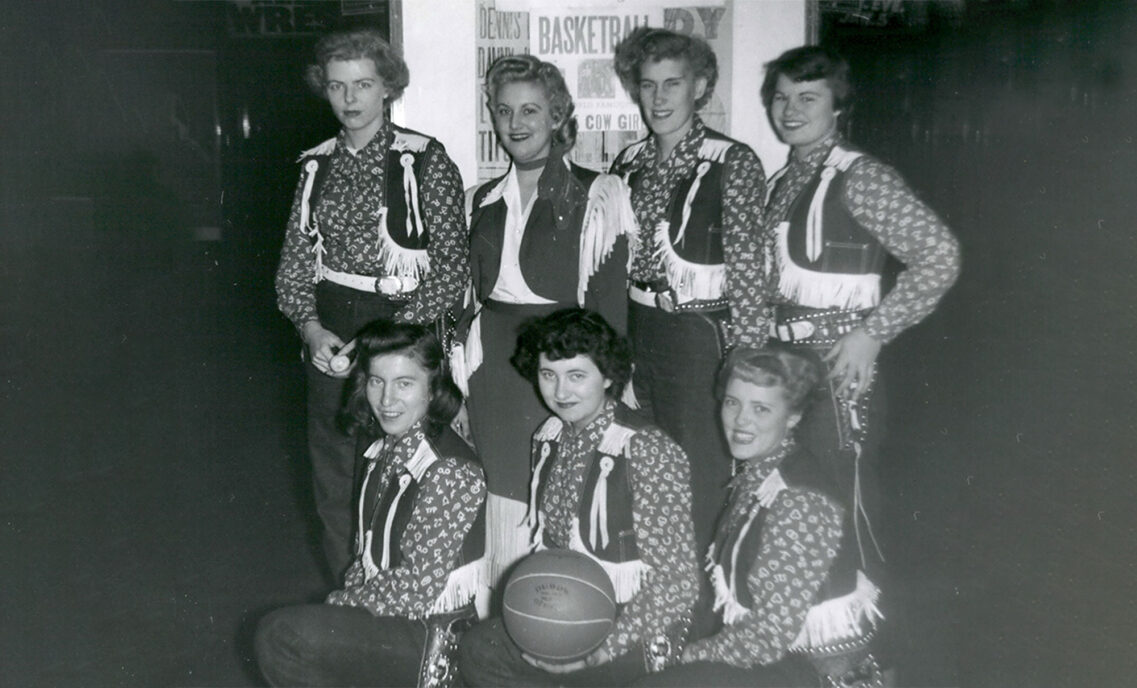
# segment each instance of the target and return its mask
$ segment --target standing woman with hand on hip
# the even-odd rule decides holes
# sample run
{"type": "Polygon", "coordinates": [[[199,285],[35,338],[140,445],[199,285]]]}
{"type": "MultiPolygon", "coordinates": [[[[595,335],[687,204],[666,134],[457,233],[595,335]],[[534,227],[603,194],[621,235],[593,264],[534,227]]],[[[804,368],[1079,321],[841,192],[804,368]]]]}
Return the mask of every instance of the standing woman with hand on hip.
{"type": "Polygon", "coordinates": [[[766,209],[773,274],[771,284],[775,315],[774,338],[801,352],[824,359],[828,373],[814,391],[813,413],[806,417],[798,431],[799,442],[820,459],[853,509],[852,521],[861,571],[879,584],[883,556],[878,545],[880,505],[877,469],[884,401],[875,362],[882,346],[931,313],[960,271],[960,250],[956,239],[936,214],[917,198],[894,169],[849,145],[839,132],[839,121],[852,105],[848,62],[825,47],[807,46],[790,50],[768,64],[760,95],[777,135],[791,148],[788,164],[771,180],[773,190],[766,209]],[[880,273],[889,254],[905,265],[890,293],[882,294],[880,273]]]}
{"type": "Polygon", "coordinates": [[[303,340],[308,384],[308,437],[316,505],[323,527],[323,546],[332,575],[338,578],[350,560],[351,507],[354,458],[352,440],[337,430],[334,419],[340,406],[347,369],[332,370],[331,359],[367,323],[377,319],[423,324],[434,322],[458,301],[468,278],[462,183],[456,166],[436,139],[389,123],[384,112],[389,103],[400,96],[410,79],[406,64],[375,29],[359,29],[329,35],[320,40],[306,76],[311,87],[327,99],[342,127],[337,136],[301,154],[302,168],[275,281],[279,308],[293,323],[303,340]]]}
{"type": "Polygon", "coordinates": [[[529,438],[547,414],[531,382],[518,374],[510,364],[520,326],[525,320],[578,304],[598,311],[621,332],[625,328],[627,237],[633,223],[626,187],[618,177],[595,173],[570,163],[568,156],[577,135],[574,105],[558,67],[528,55],[500,57],[488,71],[485,84],[487,104],[498,138],[512,162],[508,173],[477,188],[471,196],[470,251],[474,298],[460,324],[458,340],[464,340],[464,354],[453,365],[460,385],[468,384],[468,414],[472,437],[485,464],[489,491],[487,546],[494,581],[527,550],[528,533],[524,525],[529,483],[529,438]]]}

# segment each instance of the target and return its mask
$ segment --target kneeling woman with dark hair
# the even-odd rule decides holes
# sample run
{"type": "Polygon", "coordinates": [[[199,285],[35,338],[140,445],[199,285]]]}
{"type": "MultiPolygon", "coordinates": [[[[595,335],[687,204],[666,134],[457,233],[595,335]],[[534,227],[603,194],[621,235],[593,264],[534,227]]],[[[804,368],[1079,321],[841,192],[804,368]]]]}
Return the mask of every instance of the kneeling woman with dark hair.
{"type": "Polygon", "coordinates": [[[632,372],[629,345],[596,312],[567,308],[537,320],[522,330],[513,362],[517,370],[537,385],[541,396],[553,414],[533,434],[531,488],[528,518],[534,549],[557,548],[579,551],[599,562],[613,582],[618,610],[614,629],[598,649],[584,659],[562,664],[548,664],[525,654],[507,635],[500,618],[488,621],[467,632],[459,649],[459,667],[466,682],[473,686],[548,685],[622,685],[677,658],[697,593],[697,570],[692,522],[689,465],[678,444],[617,401],[632,372]]]}
{"type": "Polygon", "coordinates": [[[785,350],[735,349],[727,358],[718,380],[721,408],[721,422],[733,458],[742,465],[730,484],[729,500],[706,560],[715,592],[715,607],[724,621],[720,632],[689,645],[683,652],[682,665],[641,682],[637,686],[819,686],[879,686],[880,673],[867,648],[878,615],[876,589],[857,569],[857,550],[847,503],[821,463],[793,440],[793,430],[801,421],[808,396],[820,377],[819,362],[785,350]]]}
{"type": "Polygon", "coordinates": [[[350,378],[349,394],[341,418],[363,447],[364,466],[357,512],[356,558],[346,573],[344,589],[329,594],[326,604],[279,609],[262,620],[256,636],[256,654],[262,671],[272,685],[416,685],[421,667],[428,665],[454,621],[475,617],[472,601],[479,587],[485,582],[482,546],[485,486],[481,468],[467,445],[448,426],[459,408],[461,397],[443,366],[444,354],[435,335],[426,327],[380,320],[365,327],[357,337],[357,360],[350,378]]]}

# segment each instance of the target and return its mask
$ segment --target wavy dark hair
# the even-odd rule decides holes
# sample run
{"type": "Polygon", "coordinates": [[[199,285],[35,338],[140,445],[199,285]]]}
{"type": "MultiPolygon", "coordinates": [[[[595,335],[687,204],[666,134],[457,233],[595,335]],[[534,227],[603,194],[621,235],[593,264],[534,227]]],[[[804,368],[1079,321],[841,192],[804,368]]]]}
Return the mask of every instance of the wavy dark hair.
{"type": "Polygon", "coordinates": [[[415,361],[427,372],[430,385],[430,400],[427,413],[427,435],[434,439],[449,425],[456,415],[462,402],[462,395],[451,378],[443,349],[432,329],[422,325],[378,320],[363,327],[356,337],[356,356],[348,381],[345,402],[339,413],[340,427],[349,434],[378,437],[383,434],[380,424],[373,414],[366,398],[366,390],[371,360],[379,356],[389,354],[402,354],[415,361]]]}
{"type": "Polygon", "coordinates": [[[718,77],[717,57],[707,42],[699,37],[685,35],[659,28],[641,27],[631,32],[616,46],[614,60],[616,72],[624,88],[635,103],[639,105],[639,85],[642,65],[649,60],[654,62],[666,59],[684,60],[688,63],[696,79],[701,78],[707,80],[704,95],[694,103],[695,110],[701,109],[712,97],[718,77]]]}
{"type": "Polygon", "coordinates": [[[795,83],[825,79],[834,96],[834,109],[848,111],[852,106],[854,98],[854,90],[850,75],[850,66],[846,59],[834,50],[828,47],[811,45],[790,49],[765,65],[765,75],[760,93],[764,107],[769,110],[775,93],[778,78],[783,75],[795,83]]]}
{"type": "Polygon", "coordinates": [[[618,399],[630,379],[632,370],[632,354],[628,342],[614,330],[599,313],[579,308],[566,308],[529,322],[521,329],[511,362],[521,375],[536,384],[541,353],[551,360],[569,359],[579,355],[587,355],[611,383],[606,392],[609,398],[618,399]]]}
{"type": "Polygon", "coordinates": [[[409,71],[405,62],[377,29],[363,28],[332,33],[321,38],[314,48],[314,62],[305,69],[305,81],[315,94],[325,98],[326,70],[328,63],[335,60],[346,61],[368,58],[372,60],[386,90],[386,103],[399,99],[409,82],[409,71]]]}
{"type": "Polygon", "coordinates": [[[492,111],[494,99],[502,86],[516,82],[527,82],[539,84],[543,89],[549,101],[552,118],[558,124],[553,134],[553,144],[569,150],[575,143],[578,125],[574,113],[575,105],[560,70],[553,64],[539,59],[531,55],[507,55],[499,58],[491,66],[487,72],[483,89],[487,99],[487,107],[492,111]]]}
{"type": "Polygon", "coordinates": [[[728,382],[735,377],[762,387],[782,387],[792,411],[800,413],[805,411],[811,391],[820,379],[821,372],[818,364],[808,357],[786,349],[774,348],[753,349],[744,347],[732,350],[726,358],[718,374],[716,382],[716,396],[722,401],[728,382]]]}

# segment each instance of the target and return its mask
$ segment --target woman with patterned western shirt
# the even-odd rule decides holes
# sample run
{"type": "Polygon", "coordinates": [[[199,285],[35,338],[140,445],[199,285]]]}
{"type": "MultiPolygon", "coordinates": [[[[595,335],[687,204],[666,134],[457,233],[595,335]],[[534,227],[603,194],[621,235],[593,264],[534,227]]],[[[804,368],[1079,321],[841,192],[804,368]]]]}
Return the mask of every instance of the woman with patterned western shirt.
{"type": "Polygon", "coordinates": [[[729,354],[719,378],[721,424],[732,455],[743,466],[731,482],[728,502],[706,560],[722,622],[719,632],[686,646],[680,665],[639,681],[638,686],[760,686],[879,685],[880,671],[866,646],[878,617],[876,589],[857,571],[855,543],[849,536],[851,512],[824,467],[792,438],[795,427],[800,427],[808,398],[821,373],[814,361],[789,351],[740,348],[729,354]]]}
{"type": "Polygon", "coordinates": [[[799,441],[820,459],[853,509],[859,563],[864,574],[879,582],[883,559],[877,541],[880,511],[877,469],[884,401],[875,363],[882,346],[931,313],[960,272],[960,250],[957,241],[940,219],[914,195],[894,169],[848,145],[838,131],[839,117],[852,106],[848,62],[828,48],[809,46],[790,50],[768,64],[761,92],[771,124],[791,150],[787,165],[772,180],[772,191],[766,209],[771,296],[775,315],[774,338],[796,349],[822,357],[829,373],[815,389],[814,410],[798,430],[799,441]],[[888,254],[905,266],[888,294],[882,292],[881,271],[888,254]]]}
{"type": "Polygon", "coordinates": [[[703,548],[709,543],[730,475],[730,461],[717,430],[713,380],[727,347],[738,344],[761,345],[768,329],[763,310],[761,238],[764,174],[758,158],[749,147],[705,126],[696,111],[710,100],[718,74],[716,57],[704,40],[659,29],[642,28],[629,34],[616,48],[615,65],[623,86],[640,108],[651,135],[621,151],[610,170],[627,181],[638,226],[630,268],[628,328],[635,359],[634,395],[646,414],[679,443],[692,463],[694,520],[697,543],[703,548]]]}
{"type": "Polygon", "coordinates": [[[488,482],[487,543],[494,581],[528,549],[528,532],[524,524],[529,480],[529,438],[547,414],[530,381],[517,374],[508,361],[515,348],[517,332],[524,321],[570,305],[582,305],[600,312],[621,331],[625,328],[627,236],[634,222],[625,185],[618,177],[596,173],[574,165],[567,158],[577,135],[573,101],[557,66],[526,55],[500,57],[489,69],[485,83],[487,104],[498,138],[512,160],[508,173],[477,188],[471,197],[470,254],[474,296],[458,329],[465,349],[454,365],[459,385],[468,384],[467,408],[472,438],[484,463],[488,482]]]}
{"type": "Polygon", "coordinates": [[[356,513],[356,557],[347,572],[344,588],[330,594],[325,604],[293,607],[276,611],[262,620],[255,639],[260,669],[272,685],[328,685],[408,686],[418,683],[421,667],[435,665],[445,673],[449,659],[438,655],[441,645],[432,634],[451,632],[447,624],[476,617],[471,600],[485,583],[482,545],[485,489],[481,468],[467,444],[448,427],[462,400],[445,367],[444,353],[434,333],[425,326],[379,320],[365,327],[357,337],[357,363],[352,372],[342,419],[356,437],[366,463],[356,513]]]}
{"type": "Polygon", "coordinates": [[[434,321],[459,300],[468,278],[462,184],[458,170],[435,139],[388,123],[383,112],[389,103],[400,96],[409,81],[407,66],[376,30],[366,29],[332,34],[319,41],[307,75],[310,85],[327,100],[343,127],[337,136],[301,154],[302,171],[285,237],[276,282],[278,305],[303,338],[308,386],[308,438],[317,510],[322,523],[325,554],[334,576],[339,577],[350,559],[353,446],[350,439],[337,431],[335,422],[347,369],[331,370],[331,359],[365,323],[381,318],[423,324],[434,321]]]}
{"type": "Polygon", "coordinates": [[[678,658],[697,591],[697,573],[690,513],[689,473],[685,455],[672,440],[616,400],[631,374],[629,346],[597,313],[567,308],[536,321],[521,332],[514,361],[519,371],[536,384],[553,415],[533,435],[533,473],[528,519],[535,547],[578,550],[597,561],[611,577],[619,610],[613,631],[597,650],[583,660],[562,664],[547,663],[525,655],[507,635],[499,617],[468,630],[460,643],[458,663],[463,678],[472,686],[551,685],[595,686],[623,685],[678,658]]]}

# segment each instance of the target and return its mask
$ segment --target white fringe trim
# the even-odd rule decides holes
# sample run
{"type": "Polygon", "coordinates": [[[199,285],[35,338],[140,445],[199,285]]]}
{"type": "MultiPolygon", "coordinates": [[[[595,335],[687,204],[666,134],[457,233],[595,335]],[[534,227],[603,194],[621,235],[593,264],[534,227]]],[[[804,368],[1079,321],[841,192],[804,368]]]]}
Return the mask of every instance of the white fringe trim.
{"type": "Polygon", "coordinates": [[[430,138],[425,136],[408,132],[396,131],[393,138],[390,148],[396,151],[406,151],[421,152],[425,150],[430,142],[430,138]]]}
{"type": "Polygon", "coordinates": [[[812,308],[827,308],[864,309],[876,307],[880,300],[880,276],[874,273],[858,274],[819,272],[799,266],[789,257],[788,240],[789,222],[782,222],[776,227],[777,257],[779,277],[778,290],[780,295],[793,303],[812,308]]]}
{"type": "Polygon", "coordinates": [[[824,647],[831,644],[863,635],[866,625],[873,627],[884,617],[877,605],[880,593],[879,588],[869,580],[863,572],[858,569],[856,588],[849,594],[822,602],[811,607],[807,613],[805,621],[790,649],[795,650],[824,647]]]}
{"type": "Polygon", "coordinates": [[[309,156],[319,156],[331,154],[334,150],[336,142],[336,136],[326,140],[314,147],[306,150],[301,153],[296,162],[298,162],[309,156]]]}
{"type": "Polygon", "coordinates": [[[397,276],[403,278],[409,277],[421,282],[423,278],[430,270],[430,261],[427,249],[407,249],[397,244],[390,235],[388,229],[386,212],[382,212],[378,231],[379,257],[384,274],[397,276]]]}
{"type": "Polygon", "coordinates": [[[532,550],[531,531],[527,523],[527,505],[523,502],[489,493],[486,500],[486,580],[489,587],[497,586],[506,570],[532,550]]]}
{"type": "Polygon", "coordinates": [[[551,416],[534,432],[533,439],[540,441],[551,441],[559,439],[563,428],[563,423],[557,416],[551,416]]]}
{"type": "Polygon", "coordinates": [[[697,156],[700,159],[723,163],[727,153],[734,144],[733,141],[705,138],[699,149],[697,156]]]}
{"type": "Polygon", "coordinates": [[[636,220],[630,200],[630,193],[625,183],[617,176],[604,174],[597,177],[590,186],[588,203],[585,212],[580,241],[580,248],[577,297],[579,305],[584,306],[587,286],[590,279],[599,269],[604,260],[611,254],[619,236],[635,234],[636,220]]]}
{"type": "Polygon", "coordinates": [[[619,563],[606,561],[595,556],[585,545],[579,536],[579,520],[574,517],[571,527],[571,539],[569,549],[580,552],[599,563],[608,575],[613,585],[617,603],[622,604],[631,600],[640,590],[646,578],[653,570],[651,566],[638,559],[619,563]]]}
{"type": "Polygon", "coordinates": [[[733,624],[745,618],[750,614],[750,610],[743,606],[738,602],[726,581],[722,567],[716,564],[710,569],[712,586],[715,594],[713,610],[717,611],[722,610],[724,624],[733,624]]]}
{"type": "Polygon", "coordinates": [[[606,430],[598,446],[598,452],[605,454],[630,456],[629,451],[631,438],[637,434],[637,430],[623,425],[614,421],[606,430]]]}
{"type": "Polygon", "coordinates": [[[486,560],[480,559],[462,566],[450,573],[444,589],[436,599],[430,609],[430,614],[443,613],[453,611],[469,603],[481,587],[487,584],[486,560]]]}
{"type": "Polygon", "coordinates": [[[724,264],[710,265],[690,262],[682,258],[674,250],[670,240],[668,220],[661,220],[656,229],[656,254],[653,258],[663,265],[668,282],[682,301],[693,300],[712,300],[721,298],[725,282],[726,268],[724,264]]]}
{"type": "Polygon", "coordinates": [[[641,408],[637,398],[636,398],[632,381],[629,379],[625,386],[621,395],[621,402],[626,406],[633,410],[641,408]]]}

